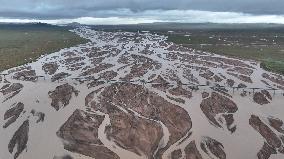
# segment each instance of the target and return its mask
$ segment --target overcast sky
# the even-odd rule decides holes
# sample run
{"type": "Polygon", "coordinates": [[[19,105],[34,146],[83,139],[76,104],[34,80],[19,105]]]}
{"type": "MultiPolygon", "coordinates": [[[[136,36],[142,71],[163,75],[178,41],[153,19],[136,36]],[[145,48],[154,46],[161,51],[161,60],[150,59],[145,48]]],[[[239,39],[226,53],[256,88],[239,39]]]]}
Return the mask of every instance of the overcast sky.
{"type": "Polygon", "coordinates": [[[18,22],[27,22],[39,20],[51,23],[65,23],[74,21],[91,24],[123,24],[142,23],[170,21],[175,22],[201,22],[234,23],[284,23],[284,0],[2,0],[0,7],[0,21],[9,22],[15,21],[18,22]]]}

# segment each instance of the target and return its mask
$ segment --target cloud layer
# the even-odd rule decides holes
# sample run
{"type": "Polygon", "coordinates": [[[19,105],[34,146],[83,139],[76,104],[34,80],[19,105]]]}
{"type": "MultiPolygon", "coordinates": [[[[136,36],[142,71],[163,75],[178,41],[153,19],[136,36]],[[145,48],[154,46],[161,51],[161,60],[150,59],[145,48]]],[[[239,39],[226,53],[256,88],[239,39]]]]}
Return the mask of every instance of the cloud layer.
{"type": "Polygon", "coordinates": [[[0,3],[0,22],[9,21],[25,22],[38,21],[53,23],[65,23],[75,21],[86,24],[130,24],[156,22],[204,22],[227,23],[284,23],[284,9],[282,9],[284,2],[283,0],[236,0],[232,1],[226,0],[59,0],[7,0],[0,3]]]}
{"type": "Polygon", "coordinates": [[[108,16],[118,16],[116,15],[105,15],[104,11],[114,10],[127,9],[133,12],[143,12],[149,10],[198,10],[218,12],[238,12],[254,14],[271,15],[284,15],[284,10],[283,8],[284,4],[284,0],[232,0],[234,1],[226,0],[6,0],[1,2],[0,11],[0,17],[19,18],[53,19],[60,18],[67,18],[90,17],[98,17],[100,18],[108,16]]]}
{"type": "Polygon", "coordinates": [[[4,17],[0,18],[0,22],[17,22],[21,23],[34,22],[42,22],[54,24],[64,24],[74,22],[78,22],[84,24],[135,24],[142,23],[165,22],[170,22],[193,23],[203,23],[207,22],[216,23],[275,23],[284,24],[284,16],[280,15],[256,15],[240,13],[232,12],[214,12],[208,11],[186,10],[150,10],[138,12],[133,12],[127,9],[121,9],[119,10],[97,11],[98,14],[103,14],[106,16],[100,17],[90,17],[68,18],[64,18],[46,19],[48,20],[40,19],[42,20],[27,18],[6,18],[4,17]]]}

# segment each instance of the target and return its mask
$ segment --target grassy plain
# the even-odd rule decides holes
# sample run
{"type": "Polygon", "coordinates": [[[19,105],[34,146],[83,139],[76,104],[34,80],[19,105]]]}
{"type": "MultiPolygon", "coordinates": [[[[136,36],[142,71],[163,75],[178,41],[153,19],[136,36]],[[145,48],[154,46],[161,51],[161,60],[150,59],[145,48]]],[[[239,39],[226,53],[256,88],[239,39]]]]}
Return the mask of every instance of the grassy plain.
{"type": "Polygon", "coordinates": [[[30,62],[36,59],[42,55],[58,51],[63,48],[74,46],[78,44],[85,43],[88,41],[82,38],[77,35],[73,33],[68,31],[68,28],[48,25],[40,24],[27,24],[23,25],[17,24],[1,24],[0,27],[0,71],[30,62]]]}

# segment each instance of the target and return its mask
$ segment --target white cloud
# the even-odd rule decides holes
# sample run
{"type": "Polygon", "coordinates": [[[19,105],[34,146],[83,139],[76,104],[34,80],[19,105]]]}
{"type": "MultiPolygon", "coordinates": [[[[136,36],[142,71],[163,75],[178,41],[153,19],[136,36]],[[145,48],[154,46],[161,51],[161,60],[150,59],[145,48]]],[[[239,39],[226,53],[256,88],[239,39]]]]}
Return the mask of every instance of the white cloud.
{"type": "Polygon", "coordinates": [[[103,18],[85,17],[80,17],[82,18],[70,19],[63,19],[45,20],[27,19],[14,19],[0,18],[0,22],[7,23],[26,23],[39,22],[51,24],[66,24],[74,22],[77,22],[82,24],[93,25],[99,25],[99,24],[103,25],[107,25],[126,24],[131,24],[148,23],[161,22],[159,21],[154,19],[140,18],[127,18],[113,17],[103,18]]]}
{"type": "MultiPolygon", "coordinates": [[[[78,22],[84,24],[136,24],[141,23],[164,22],[171,22],[194,23],[203,23],[207,22],[216,23],[273,23],[284,24],[284,15],[256,15],[240,13],[232,12],[213,12],[209,11],[187,10],[149,10],[141,12],[133,12],[127,9],[121,9],[117,10],[109,10],[103,12],[105,16],[104,18],[100,17],[84,17],[72,19],[57,19],[47,20],[25,19],[14,19],[0,18],[0,22],[15,22],[19,23],[36,22],[42,22],[54,24],[64,24],[72,22],[78,22]]],[[[97,13],[98,15],[101,11],[97,13]]]]}

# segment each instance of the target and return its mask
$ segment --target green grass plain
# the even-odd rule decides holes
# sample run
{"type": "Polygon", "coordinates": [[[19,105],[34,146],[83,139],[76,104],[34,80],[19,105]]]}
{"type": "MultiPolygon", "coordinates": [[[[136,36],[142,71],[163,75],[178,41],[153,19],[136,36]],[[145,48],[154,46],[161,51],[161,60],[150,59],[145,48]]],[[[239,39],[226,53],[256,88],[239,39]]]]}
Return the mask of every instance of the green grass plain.
{"type": "Polygon", "coordinates": [[[0,71],[24,64],[33,61],[42,55],[52,53],[60,50],[60,49],[69,47],[88,42],[89,41],[80,37],[74,33],[68,31],[68,28],[60,27],[45,25],[0,25],[0,71]]]}

